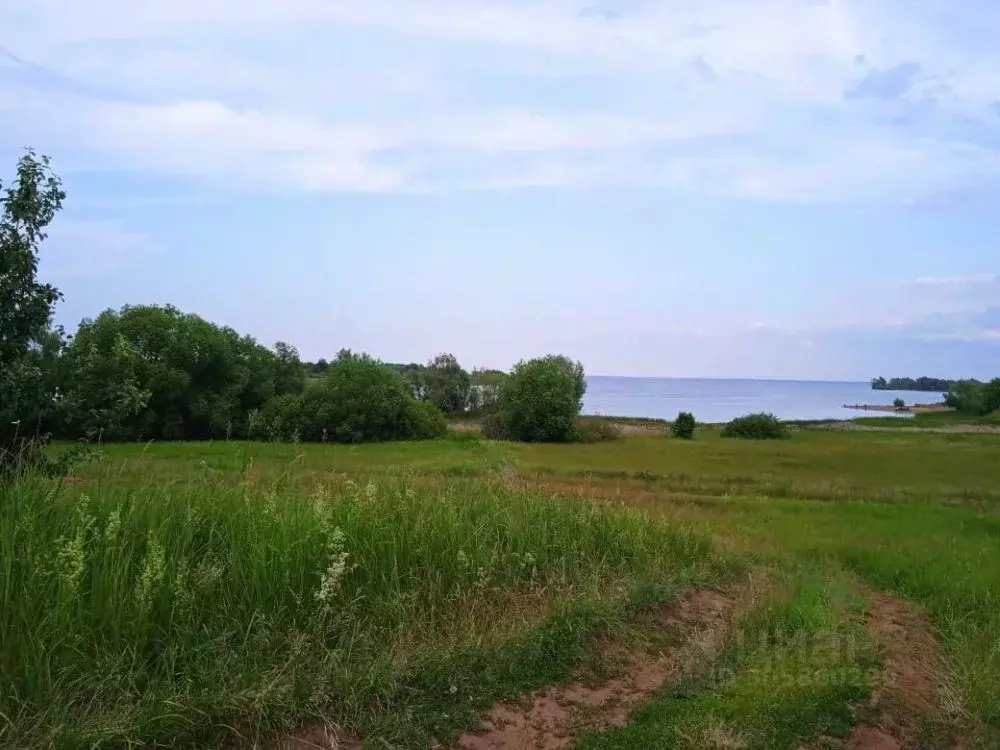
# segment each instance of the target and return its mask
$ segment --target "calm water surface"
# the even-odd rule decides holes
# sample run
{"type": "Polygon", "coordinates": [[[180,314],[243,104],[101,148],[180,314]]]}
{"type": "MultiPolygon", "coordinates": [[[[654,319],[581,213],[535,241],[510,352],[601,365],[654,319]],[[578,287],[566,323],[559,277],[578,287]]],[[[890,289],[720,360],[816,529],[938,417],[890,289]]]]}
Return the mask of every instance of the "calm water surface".
{"type": "Polygon", "coordinates": [[[860,416],[884,416],[876,413],[844,409],[843,404],[891,404],[896,397],[903,398],[906,403],[935,403],[941,400],[941,393],[873,391],[868,382],[781,381],[777,380],[637,378],[590,376],[584,403],[584,413],[635,417],[674,418],[679,411],[690,411],[701,422],[722,422],[747,413],[765,411],[784,419],[848,419],[860,416]]]}

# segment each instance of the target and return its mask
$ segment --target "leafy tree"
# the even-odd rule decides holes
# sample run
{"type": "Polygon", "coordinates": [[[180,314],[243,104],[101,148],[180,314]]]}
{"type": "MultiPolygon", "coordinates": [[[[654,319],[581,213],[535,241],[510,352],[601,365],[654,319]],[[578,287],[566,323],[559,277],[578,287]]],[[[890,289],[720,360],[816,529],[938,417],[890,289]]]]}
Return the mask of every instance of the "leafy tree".
{"type": "Polygon", "coordinates": [[[423,397],[434,404],[445,414],[456,414],[463,413],[468,409],[471,386],[471,378],[468,372],[464,370],[452,354],[441,354],[430,361],[423,371],[423,382],[424,386],[423,397]]]}
{"type": "Polygon", "coordinates": [[[945,404],[964,414],[976,416],[987,415],[1000,409],[1000,377],[985,383],[975,380],[965,380],[954,383],[945,396],[945,404]]]}
{"type": "Polygon", "coordinates": [[[574,396],[579,405],[579,409],[582,409],[583,401],[587,387],[584,370],[582,363],[573,360],[563,355],[549,355],[543,358],[543,359],[557,366],[573,379],[574,387],[574,396]]]}
{"type": "Polygon", "coordinates": [[[681,411],[678,415],[671,427],[672,435],[677,438],[686,439],[691,439],[695,436],[696,422],[694,415],[689,412],[681,411]]]}
{"type": "Polygon", "coordinates": [[[40,421],[45,400],[39,397],[39,385],[42,375],[38,367],[39,360],[30,356],[34,347],[43,346],[55,304],[62,297],[56,287],[38,281],[38,248],[46,237],[46,229],[62,206],[65,195],[58,177],[51,171],[49,158],[28,150],[18,161],[15,180],[5,187],[0,180],[0,285],[0,473],[8,462],[4,457],[22,451],[23,427],[40,421]]]}
{"type": "MultiPolygon", "coordinates": [[[[123,418],[115,432],[123,438],[192,439],[238,437],[247,434],[249,413],[277,395],[302,390],[305,379],[296,351],[287,345],[280,345],[277,354],[229,328],[216,326],[195,315],[186,314],[170,306],[128,306],[119,311],[108,310],[93,320],[84,320],[66,352],[69,368],[85,367],[94,372],[116,373],[124,379],[115,383],[113,394],[96,387],[93,379],[70,379],[67,384],[67,400],[73,404],[76,417],[107,414],[110,395],[128,393],[133,386],[138,392],[148,394],[143,408],[123,418]],[[132,353],[123,359],[126,348],[132,353]]],[[[81,432],[92,433],[104,426],[92,421],[77,423],[81,432]]],[[[124,398],[124,403],[134,406],[136,399],[124,398]]]]}
{"type": "Polygon", "coordinates": [[[916,379],[910,378],[893,378],[887,381],[884,377],[875,378],[871,381],[873,390],[904,391],[943,392],[949,390],[955,381],[924,376],[916,379]]]}
{"type": "Polygon", "coordinates": [[[278,341],[274,347],[274,387],[276,393],[299,393],[304,390],[306,381],[306,371],[300,359],[297,349],[292,345],[278,341]]]}
{"type": "Polygon", "coordinates": [[[893,405],[895,409],[900,410],[905,409],[905,403],[904,399],[898,397],[894,399],[893,405]]]}
{"type": "Polygon", "coordinates": [[[76,349],[71,360],[73,384],[64,397],[63,409],[68,426],[78,434],[91,439],[124,440],[133,436],[129,422],[148,404],[151,393],[139,387],[139,355],[124,337],[119,334],[109,353],[101,353],[96,343],[76,349]]]}
{"type": "Polygon", "coordinates": [[[514,369],[502,392],[498,417],[499,428],[507,438],[528,442],[567,442],[575,439],[575,421],[581,410],[583,371],[580,365],[560,356],[549,356],[543,358],[520,362],[514,369]]]}
{"type": "Polygon", "coordinates": [[[344,350],[338,354],[325,376],[309,386],[302,397],[300,437],[304,440],[355,443],[410,438],[439,437],[447,430],[441,411],[430,405],[421,406],[411,393],[402,375],[394,369],[368,356],[344,350]]]}

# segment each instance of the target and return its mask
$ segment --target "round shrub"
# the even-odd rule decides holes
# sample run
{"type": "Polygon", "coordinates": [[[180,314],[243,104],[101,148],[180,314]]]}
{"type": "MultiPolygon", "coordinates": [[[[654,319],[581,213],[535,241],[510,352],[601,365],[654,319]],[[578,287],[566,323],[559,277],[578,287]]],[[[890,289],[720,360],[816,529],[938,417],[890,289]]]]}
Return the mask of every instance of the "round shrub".
{"type": "Polygon", "coordinates": [[[696,427],[696,421],[693,413],[681,411],[678,415],[671,428],[672,435],[676,438],[685,439],[693,439],[696,427]]]}
{"type": "Polygon", "coordinates": [[[407,415],[409,426],[407,437],[414,439],[431,439],[443,437],[448,433],[448,426],[443,413],[435,404],[429,401],[423,401],[413,398],[407,404],[408,411],[407,415]]]}
{"type": "Polygon", "coordinates": [[[525,361],[516,365],[501,394],[498,422],[509,439],[527,442],[570,442],[577,438],[576,419],[582,408],[582,398],[585,387],[582,366],[563,357],[549,357],[525,361]]]}
{"type": "Polygon", "coordinates": [[[447,430],[444,417],[433,403],[418,401],[412,394],[402,376],[392,368],[366,355],[343,351],[329,366],[324,375],[309,384],[304,394],[283,396],[272,400],[254,416],[254,430],[257,435],[273,439],[300,439],[304,441],[354,443],[443,436],[447,430]]]}
{"type": "Polygon", "coordinates": [[[756,413],[739,417],[729,422],[724,428],[722,432],[723,437],[763,440],[768,439],[780,439],[787,438],[790,434],[787,425],[771,413],[756,413]]]}

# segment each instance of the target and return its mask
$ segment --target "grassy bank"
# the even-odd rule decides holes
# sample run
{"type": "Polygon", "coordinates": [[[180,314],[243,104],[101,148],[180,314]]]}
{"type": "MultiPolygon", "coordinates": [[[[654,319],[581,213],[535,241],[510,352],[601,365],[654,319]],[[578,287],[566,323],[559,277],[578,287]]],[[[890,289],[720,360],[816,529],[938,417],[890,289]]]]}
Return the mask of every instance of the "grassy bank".
{"type": "Polygon", "coordinates": [[[581,656],[588,634],[617,624],[643,598],[668,597],[682,587],[718,580],[722,572],[707,540],[632,512],[594,504],[558,502],[481,483],[429,489],[389,480],[359,484],[341,478],[305,493],[279,488],[262,489],[244,477],[198,471],[164,486],[154,480],[123,486],[95,476],[87,488],[31,480],[0,489],[0,633],[0,740],[12,747],[210,746],[235,732],[254,737],[321,715],[362,733],[377,725],[386,737],[417,743],[462,722],[493,697],[559,677],[581,656]]]}
{"type": "Polygon", "coordinates": [[[705,737],[735,737],[747,747],[794,748],[849,729],[872,682],[866,674],[845,673],[818,648],[801,657],[783,650],[784,638],[853,638],[876,669],[883,663],[857,633],[870,591],[892,591],[926,610],[947,661],[940,677],[970,747],[995,748],[1000,742],[1000,617],[999,438],[994,435],[801,431],[778,443],[726,440],[707,430],[689,442],[650,434],[597,445],[515,445],[462,436],[436,442],[345,446],[245,443],[110,445],[66,483],[34,482],[0,490],[1,633],[0,744],[10,747],[215,747],[234,738],[266,737],[303,723],[324,721],[388,746],[420,747],[468,729],[493,701],[567,679],[597,655],[609,632],[627,636],[644,602],[669,601],[686,588],[724,582],[738,569],[774,582],[738,628],[744,646],[705,662],[711,680],[667,685],[627,728],[583,740],[590,748],[636,746],[697,747],[705,737]],[[817,675],[813,683],[783,689],[785,676],[817,675]]]}

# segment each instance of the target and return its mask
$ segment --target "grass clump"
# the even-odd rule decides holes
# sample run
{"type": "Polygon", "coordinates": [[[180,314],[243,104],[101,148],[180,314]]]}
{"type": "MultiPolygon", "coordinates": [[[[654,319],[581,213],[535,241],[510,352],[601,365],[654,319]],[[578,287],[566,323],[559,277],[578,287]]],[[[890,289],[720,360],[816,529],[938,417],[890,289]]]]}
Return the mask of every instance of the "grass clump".
{"type": "Polygon", "coordinates": [[[707,540],[630,511],[584,502],[561,502],[456,478],[443,485],[413,485],[401,479],[316,487],[312,493],[258,489],[248,476],[238,482],[207,469],[183,482],[122,487],[96,482],[87,494],[49,480],[26,478],[0,490],[0,745],[62,747],[195,746],[219,743],[238,726],[255,736],[284,729],[310,717],[327,717],[358,731],[412,732],[452,730],[498,693],[530,686],[577,656],[586,638],[652,587],[675,587],[716,577],[721,570],[707,540]],[[450,683],[441,693],[424,694],[432,673],[450,683]],[[454,680],[478,674],[474,696],[454,680]]]}
{"type": "Polygon", "coordinates": [[[693,439],[696,427],[696,421],[693,413],[681,411],[671,426],[671,433],[673,437],[688,440],[693,439]]]}
{"type": "Polygon", "coordinates": [[[789,438],[790,434],[787,425],[774,415],[770,413],[755,413],[736,418],[727,423],[722,432],[722,437],[760,440],[789,438]]]}

